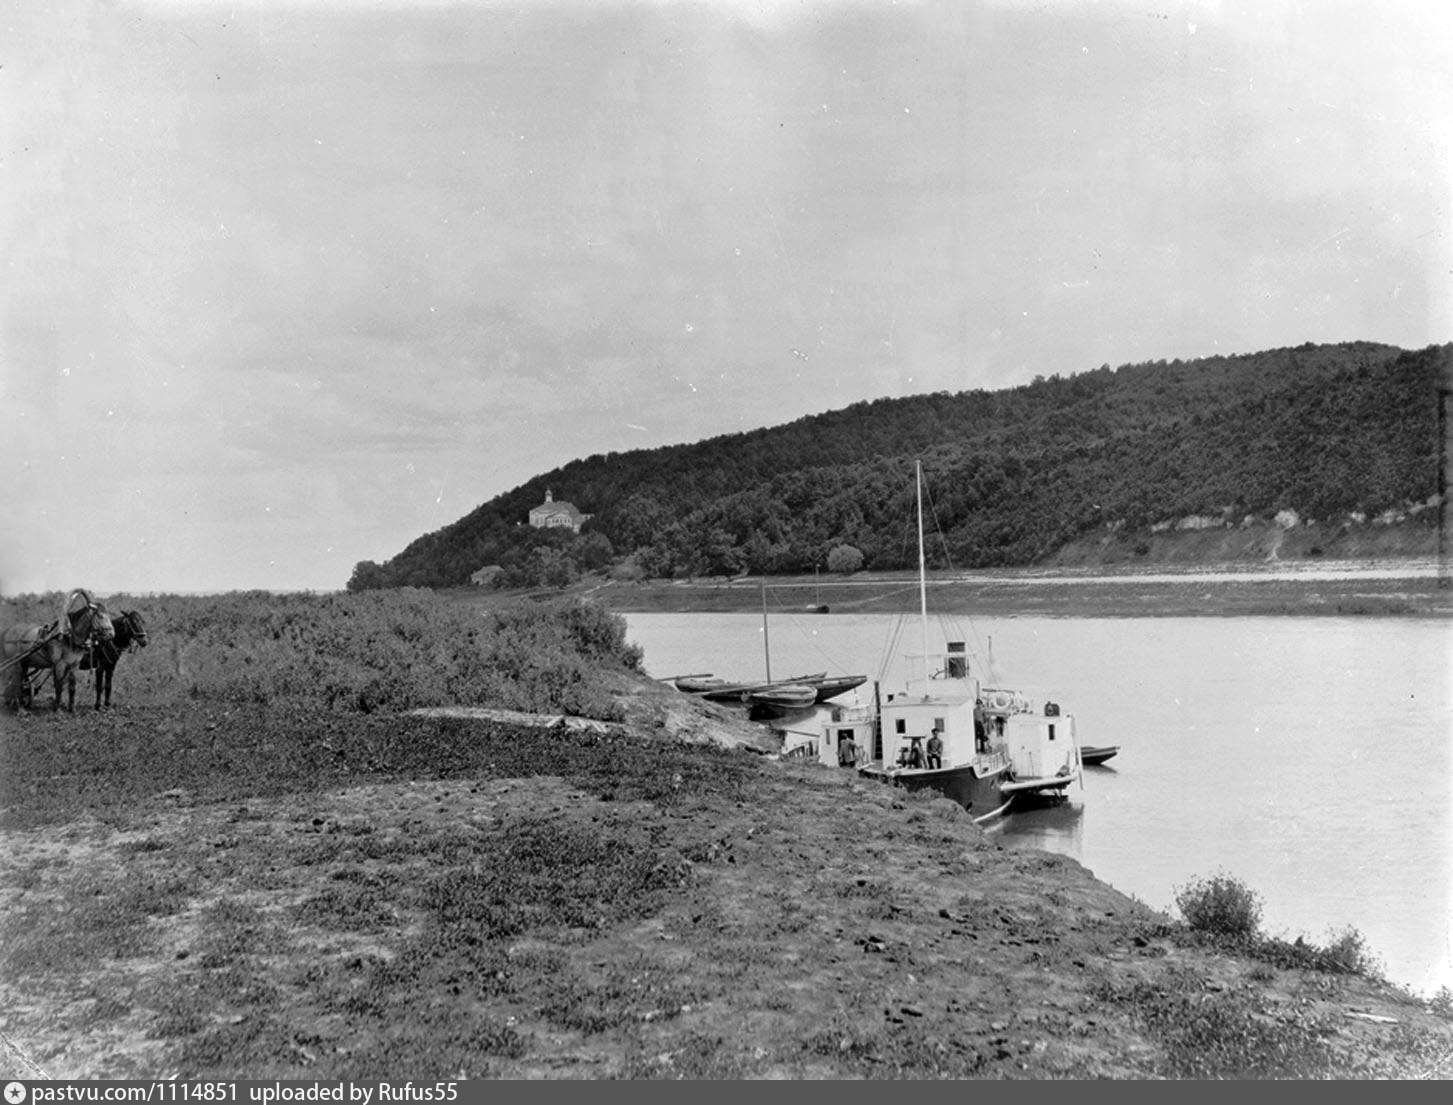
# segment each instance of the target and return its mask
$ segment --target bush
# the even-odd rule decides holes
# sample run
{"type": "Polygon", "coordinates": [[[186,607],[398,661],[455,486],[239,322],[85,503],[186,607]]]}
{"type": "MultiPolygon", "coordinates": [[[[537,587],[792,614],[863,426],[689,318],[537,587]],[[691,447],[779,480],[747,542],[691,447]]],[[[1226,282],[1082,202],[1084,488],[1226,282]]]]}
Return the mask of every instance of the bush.
{"type": "Polygon", "coordinates": [[[1207,879],[1196,879],[1176,889],[1175,903],[1191,930],[1237,939],[1249,939],[1255,936],[1261,919],[1261,904],[1259,895],[1234,878],[1222,873],[1207,879]]]}
{"type": "Polygon", "coordinates": [[[1368,947],[1362,933],[1350,927],[1339,933],[1333,934],[1325,947],[1299,937],[1290,942],[1279,938],[1270,938],[1258,941],[1247,950],[1257,959],[1281,968],[1316,971],[1330,974],[1357,975],[1372,978],[1382,978],[1381,966],[1368,947]]]}
{"type": "Polygon", "coordinates": [[[1453,1020],[1453,991],[1446,986],[1441,986],[1429,1001],[1429,1008],[1435,1014],[1447,1020],[1453,1020]]]}
{"type": "Polygon", "coordinates": [[[861,551],[853,546],[844,544],[835,547],[829,551],[827,558],[827,566],[830,571],[850,574],[859,570],[864,562],[864,557],[861,551]]]}
{"type": "Polygon", "coordinates": [[[1361,933],[1355,927],[1349,927],[1341,932],[1334,935],[1323,951],[1324,964],[1322,969],[1336,973],[1354,974],[1370,977],[1380,977],[1382,973],[1380,966],[1361,933]]]}

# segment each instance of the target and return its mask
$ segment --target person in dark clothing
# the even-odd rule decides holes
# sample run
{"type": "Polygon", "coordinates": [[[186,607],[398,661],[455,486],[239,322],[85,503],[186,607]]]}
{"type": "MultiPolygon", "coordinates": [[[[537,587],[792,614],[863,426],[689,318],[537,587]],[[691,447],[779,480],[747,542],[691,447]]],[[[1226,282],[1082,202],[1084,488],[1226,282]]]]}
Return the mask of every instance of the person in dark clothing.
{"type": "Polygon", "coordinates": [[[987,751],[988,739],[988,733],[986,725],[986,718],[982,699],[978,699],[975,704],[973,715],[973,719],[976,747],[977,751],[987,751]]]}
{"type": "Polygon", "coordinates": [[[940,729],[934,728],[927,742],[926,753],[926,766],[930,769],[942,769],[942,761],[943,743],[940,729]]]}
{"type": "Polygon", "coordinates": [[[914,735],[911,740],[906,767],[920,769],[924,766],[924,756],[921,737],[914,735]]]}
{"type": "Polygon", "coordinates": [[[839,744],[838,753],[839,767],[855,767],[857,760],[857,747],[852,737],[849,733],[843,737],[839,744]]]}

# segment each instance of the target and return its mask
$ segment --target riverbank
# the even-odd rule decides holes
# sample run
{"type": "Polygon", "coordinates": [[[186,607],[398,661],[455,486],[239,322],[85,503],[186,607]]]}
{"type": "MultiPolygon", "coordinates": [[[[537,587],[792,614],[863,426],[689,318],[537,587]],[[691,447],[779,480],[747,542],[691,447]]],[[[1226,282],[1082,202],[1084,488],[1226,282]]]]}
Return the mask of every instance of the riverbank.
{"type": "MultiPolygon", "coordinates": [[[[612,676],[618,716],[608,727],[510,724],[496,716],[334,715],[277,706],[124,707],[105,713],[6,715],[0,798],[0,1032],[51,1078],[411,1078],[1264,1077],[1448,1077],[1453,1074],[1453,1023],[1447,1005],[1417,999],[1362,974],[1315,968],[1305,953],[1217,945],[1100,882],[1072,859],[997,846],[951,802],[907,795],[839,771],[765,756],[762,729],[633,674],[612,676]]],[[[14,1049],[6,1073],[34,1078],[14,1049]]]]}

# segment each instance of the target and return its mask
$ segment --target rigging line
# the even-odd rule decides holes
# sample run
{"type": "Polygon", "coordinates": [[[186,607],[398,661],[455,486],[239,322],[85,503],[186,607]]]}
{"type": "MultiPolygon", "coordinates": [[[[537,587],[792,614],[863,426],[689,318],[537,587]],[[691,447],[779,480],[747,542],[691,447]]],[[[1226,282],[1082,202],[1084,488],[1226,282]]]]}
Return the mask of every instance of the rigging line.
{"type": "MultiPolygon", "coordinates": [[[[929,502],[929,510],[934,526],[934,530],[942,547],[945,565],[950,573],[956,573],[946,535],[938,517],[931,489],[925,488],[929,502]]],[[[968,629],[962,635],[972,638],[982,667],[992,676],[987,658],[987,649],[971,617],[966,624],[968,629]]],[[[946,623],[951,624],[958,632],[959,622],[946,623]]]]}
{"type": "MultiPolygon", "coordinates": [[[[800,614],[784,606],[778,601],[778,609],[782,610],[791,625],[799,629],[811,642],[814,649],[822,657],[833,667],[841,669],[847,668],[840,659],[831,655],[827,650],[823,648],[816,632],[806,627],[804,620],[800,614]]],[[[769,592],[776,588],[768,587],[769,592]]]]}

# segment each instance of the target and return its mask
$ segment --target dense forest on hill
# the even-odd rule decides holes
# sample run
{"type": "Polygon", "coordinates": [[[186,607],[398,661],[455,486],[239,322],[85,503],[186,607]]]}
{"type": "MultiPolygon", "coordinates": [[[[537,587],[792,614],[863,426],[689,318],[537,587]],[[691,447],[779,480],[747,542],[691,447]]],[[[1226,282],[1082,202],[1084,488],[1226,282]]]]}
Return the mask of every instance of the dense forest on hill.
{"type": "Polygon", "coordinates": [[[1097,532],[1133,533],[1193,517],[1221,526],[1285,516],[1351,525],[1427,503],[1440,492],[1440,389],[1448,384],[1453,344],[1410,352],[1373,343],[1309,344],[1248,355],[1128,365],[1048,378],[1008,390],[944,393],[864,402],[780,426],[683,445],[591,456],[537,477],[413,543],[386,563],[359,562],[347,588],[461,586],[482,566],[499,565],[499,586],[565,585],[583,572],[610,570],[625,577],[793,573],[847,566],[889,571],[917,565],[913,530],[913,463],[923,460],[940,565],[963,569],[1032,565],[1072,541],[1097,532]],[[548,490],[593,516],[580,531],[532,529],[526,519],[548,490]]]}

